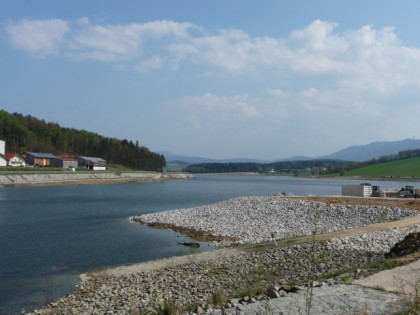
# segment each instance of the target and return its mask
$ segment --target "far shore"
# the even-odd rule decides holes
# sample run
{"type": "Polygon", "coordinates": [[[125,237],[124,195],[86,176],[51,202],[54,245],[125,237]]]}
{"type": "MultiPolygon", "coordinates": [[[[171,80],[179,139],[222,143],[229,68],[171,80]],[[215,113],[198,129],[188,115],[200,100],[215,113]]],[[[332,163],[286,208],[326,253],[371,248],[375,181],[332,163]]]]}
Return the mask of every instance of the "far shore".
{"type": "Polygon", "coordinates": [[[0,187],[31,186],[83,185],[129,183],[135,183],[142,182],[146,183],[151,182],[156,182],[181,179],[190,179],[195,177],[187,173],[172,173],[150,172],[136,172],[76,172],[72,173],[68,172],[58,173],[30,173],[0,174],[0,187]]]}
{"type": "Polygon", "coordinates": [[[305,175],[295,176],[292,174],[287,175],[285,174],[279,174],[251,172],[222,172],[220,173],[196,173],[202,175],[224,175],[247,176],[283,176],[301,178],[315,179],[334,180],[349,180],[372,181],[400,181],[415,182],[419,182],[420,178],[406,177],[388,177],[366,176],[333,176],[311,175],[305,175]]]}
{"type": "MultiPolygon", "coordinates": [[[[182,179],[191,179],[195,177],[195,174],[176,172],[129,171],[83,172],[27,172],[14,171],[16,172],[0,173],[0,187],[31,186],[48,186],[71,185],[89,185],[108,184],[131,183],[146,183],[182,179]]],[[[297,178],[319,179],[326,180],[346,180],[363,181],[367,182],[372,181],[395,181],[420,182],[420,178],[377,177],[343,176],[315,176],[298,176],[297,178]]],[[[206,175],[221,175],[244,176],[287,176],[289,175],[267,174],[262,174],[254,172],[237,172],[233,173],[202,173],[206,175]]]]}

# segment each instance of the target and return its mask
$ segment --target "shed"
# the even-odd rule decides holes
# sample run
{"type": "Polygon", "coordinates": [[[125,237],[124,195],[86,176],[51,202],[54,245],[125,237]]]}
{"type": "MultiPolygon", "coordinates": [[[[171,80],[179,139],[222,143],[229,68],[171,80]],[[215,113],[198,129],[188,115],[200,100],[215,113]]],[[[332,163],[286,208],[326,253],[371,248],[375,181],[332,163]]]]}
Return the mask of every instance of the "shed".
{"type": "Polygon", "coordinates": [[[50,162],[52,162],[51,166],[58,167],[66,169],[73,169],[78,167],[78,160],[74,158],[66,157],[59,157],[54,159],[50,162]]]}
{"type": "Polygon", "coordinates": [[[104,159],[96,157],[92,157],[81,156],[77,157],[78,165],[79,167],[83,167],[87,169],[94,170],[106,170],[106,162],[104,159]]]}
{"type": "Polygon", "coordinates": [[[345,196],[356,196],[367,197],[371,196],[372,192],[372,185],[369,183],[362,183],[360,184],[350,184],[342,185],[342,195],[345,196]]]}
{"type": "Polygon", "coordinates": [[[57,158],[58,157],[53,154],[49,153],[27,152],[26,153],[26,158],[28,163],[33,166],[50,166],[52,160],[57,158]]]}
{"type": "Polygon", "coordinates": [[[25,167],[26,165],[26,161],[23,157],[16,153],[10,153],[12,154],[7,154],[6,157],[8,160],[8,165],[12,167],[25,167]]]}

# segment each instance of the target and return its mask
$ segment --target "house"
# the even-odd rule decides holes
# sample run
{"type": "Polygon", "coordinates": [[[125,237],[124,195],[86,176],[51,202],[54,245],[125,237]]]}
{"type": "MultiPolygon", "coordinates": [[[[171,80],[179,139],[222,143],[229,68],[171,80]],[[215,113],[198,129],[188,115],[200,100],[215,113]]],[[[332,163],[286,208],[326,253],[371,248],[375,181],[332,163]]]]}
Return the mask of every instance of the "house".
{"type": "Polygon", "coordinates": [[[36,166],[50,166],[52,160],[58,158],[58,157],[50,153],[27,152],[26,152],[26,158],[29,165],[36,166]]]}
{"type": "Polygon", "coordinates": [[[10,153],[12,154],[7,154],[6,157],[8,160],[8,165],[12,167],[25,167],[26,165],[26,161],[23,157],[16,153],[10,153]]]}
{"type": "Polygon", "coordinates": [[[0,154],[6,155],[5,154],[5,148],[6,142],[2,140],[0,140],[0,154]]]}
{"type": "Polygon", "coordinates": [[[0,167],[4,167],[7,166],[8,162],[8,160],[5,155],[0,153],[0,167]]]}
{"type": "Polygon", "coordinates": [[[106,162],[104,159],[96,157],[90,157],[80,156],[78,157],[77,158],[78,162],[78,166],[81,167],[91,170],[106,170],[106,162]]]}
{"type": "Polygon", "coordinates": [[[51,166],[56,167],[58,167],[66,169],[74,169],[78,167],[78,162],[76,159],[67,157],[60,157],[53,159],[51,162],[51,166]]]}

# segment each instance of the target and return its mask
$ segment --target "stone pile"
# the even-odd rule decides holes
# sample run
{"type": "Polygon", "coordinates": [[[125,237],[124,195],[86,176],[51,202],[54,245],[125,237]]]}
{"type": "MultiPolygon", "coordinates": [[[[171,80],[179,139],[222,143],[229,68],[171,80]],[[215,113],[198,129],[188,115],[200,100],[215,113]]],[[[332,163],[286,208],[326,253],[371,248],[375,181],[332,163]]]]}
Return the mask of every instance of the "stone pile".
{"type": "Polygon", "coordinates": [[[345,206],[274,196],[272,197],[241,197],[218,203],[194,208],[174,210],[143,215],[134,217],[134,221],[150,224],[166,226],[168,225],[198,231],[204,234],[210,234],[238,240],[242,243],[257,243],[270,240],[273,234],[276,239],[281,239],[299,236],[323,233],[354,228],[376,223],[401,219],[405,217],[419,215],[416,211],[406,209],[378,206],[365,206],[351,205],[345,206]]]}
{"type": "MultiPolygon", "coordinates": [[[[81,283],[76,291],[43,309],[35,311],[34,314],[138,314],[150,311],[168,301],[172,302],[188,311],[197,311],[197,303],[203,312],[208,308],[210,313],[212,296],[220,289],[227,298],[239,294],[244,295],[248,293],[255,283],[262,285],[265,293],[262,297],[236,302],[241,314],[255,314],[253,307],[260,308],[265,306],[261,300],[269,298],[267,289],[293,282],[303,282],[311,277],[323,274],[331,274],[350,267],[362,266],[369,262],[373,262],[383,258],[384,254],[409,233],[420,232],[420,224],[408,227],[333,239],[328,241],[273,248],[260,251],[248,252],[244,251],[228,257],[221,257],[206,261],[194,261],[194,255],[189,262],[180,266],[169,266],[161,269],[118,276],[109,276],[99,273],[89,280],[81,283]]],[[[319,294],[324,294],[320,305],[321,309],[339,307],[335,303],[344,303],[332,294],[338,290],[333,289],[327,294],[323,287],[335,286],[345,282],[346,278],[364,274],[362,270],[355,269],[351,275],[347,274],[328,279],[320,283],[319,294]]],[[[287,292],[283,287],[282,292],[278,291],[279,298],[275,301],[284,300],[286,304],[282,306],[272,305],[278,310],[287,310],[288,304],[292,301],[302,310],[301,295],[287,292]],[[300,296],[296,301],[292,296],[300,296]]],[[[340,286],[341,296],[362,299],[363,293],[354,294],[354,286],[340,286]]],[[[364,289],[365,297],[373,300],[365,303],[361,300],[359,305],[369,305],[372,301],[384,299],[385,293],[377,292],[367,294],[368,290],[364,289]]],[[[330,314],[321,312],[311,314],[330,314]]],[[[234,312],[234,308],[228,312],[234,312]]]]}

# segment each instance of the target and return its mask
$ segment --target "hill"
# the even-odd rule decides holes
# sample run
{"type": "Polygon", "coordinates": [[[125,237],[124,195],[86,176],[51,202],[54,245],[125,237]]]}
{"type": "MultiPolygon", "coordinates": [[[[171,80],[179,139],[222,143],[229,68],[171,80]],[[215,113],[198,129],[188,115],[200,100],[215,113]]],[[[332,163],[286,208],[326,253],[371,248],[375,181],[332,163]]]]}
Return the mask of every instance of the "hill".
{"type": "Polygon", "coordinates": [[[318,159],[326,159],[343,160],[361,162],[367,161],[378,158],[382,156],[386,156],[396,154],[400,151],[415,149],[420,148],[420,140],[414,139],[404,139],[406,140],[395,141],[375,142],[364,145],[352,146],[346,148],[331,154],[320,157],[318,159]]]}
{"type": "Polygon", "coordinates": [[[280,158],[273,161],[261,160],[249,158],[223,159],[214,159],[202,157],[181,155],[166,151],[161,152],[165,157],[166,161],[183,161],[189,164],[214,163],[262,163],[266,164],[269,163],[293,161],[327,160],[335,160],[359,162],[364,162],[380,158],[384,156],[390,156],[395,155],[400,151],[417,149],[420,148],[420,140],[412,139],[405,139],[398,141],[392,141],[374,142],[364,145],[351,146],[327,155],[317,157],[297,156],[286,158],[280,158]]]}
{"type": "Polygon", "coordinates": [[[166,163],[163,155],[152,152],[147,148],[131,141],[106,137],[84,130],[78,130],[71,128],[64,128],[55,123],[47,122],[29,115],[27,116],[17,113],[12,114],[0,109],[0,139],[6,141],[6,153],[22,153],[31,151],[38,152],[46,152],[61,156],[89,156],[100,157],[106,160],[110,164],[116,164],[139,170],[156,171],[162,170],[166,163]]]}
{"type": "Polygon", "coordinates": [[[159,152],[164,155],[166,161],[175,162],[175,161],[179,162],[180,161],[184,162],[188,164],[209,163],[229,163],[233,162],[246,163],[268,163],[268,161],[258,160],[259,159],[245,158],[223,159],[214,159],[195,156],[189,156],[185,155],[175,154],[169,151],[161,151],[163,152],[159,152]]]}
{"type": "Polygon", "coordinates": [[[346,176],[358,176],[381,177],[403,177],[408,178],[415,177],[420,178],[420,157],[413,158],[393,161],[382,163],[374,164],[351,170],[346,172],[346,176]]]}

